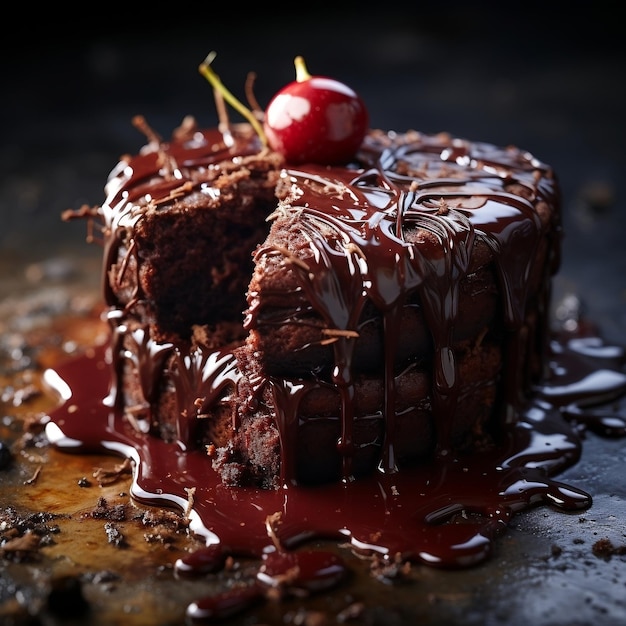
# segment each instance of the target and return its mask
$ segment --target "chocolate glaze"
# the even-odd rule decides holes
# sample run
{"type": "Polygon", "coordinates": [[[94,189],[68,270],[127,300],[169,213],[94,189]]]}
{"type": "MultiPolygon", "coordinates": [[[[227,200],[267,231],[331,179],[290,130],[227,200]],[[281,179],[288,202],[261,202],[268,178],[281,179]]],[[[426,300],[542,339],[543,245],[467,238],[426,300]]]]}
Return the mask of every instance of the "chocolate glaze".
{"type": "Polygon", "coordinates": [[[52,442],[64,451],[85,453],[107,451],[134,459],[135,465],[132,495],[143,503],[187,508],[188,495],[193,489],[193,506],[190,515],[192,530],[205,537],[208,545],[219,544],[224,551],[260,557],[272,542],[267,533],[266,519],[278,512],[282,518],[275,535],[286,550],[313,538],[333,538],[351,545],[357,551],[391,557],[399,553],[409,559],[440,567],[466,567],[488,558],[494,541],[516,512],[542,503],[566,510],[582,509],[591,505],[591,495],[555,480],[554,476],[577,461],[581,452],[580,431],[583,425],[612,436],[626,435],[626,407],[615,401],[626,392],[623,349],[603,344],[597,337],[560,337],[551,341],[551,374],[518,415],[518,420],[506,426],[500,446],[480,455],[451,455],[434,457],[433,462],[392,474],[380,473],[354,481],[314,487],[289,486],[278,490],[225,487],[202,450],[188,451],[131,427],[120,411],[105,405],[109,384],[109,365],[104,348],[95,349],[87,355],[46,372],[46,381],[63,397],[63,404],[51,414],[47,433],[52,442]]]}
{"type": "MultiPolygon", "coordinates": [[[[417,294],[434,345],[430,400],[437,433],[437,451],[446,455],[452,447],[451,436],[460,389],[453,335],[460,313],[458,305],[460,283],[472,269],[476,246],[482,244],[489,252],[498,278],[505,338],[501,407],[495,411],[504,422],[511,419],[530,381],[528,359],[544,349],[550,277],[558,266],[560,238],[558,190],[551,170],[526,153],[458,140],[444,135],[433,137],[412,133],[400,137],[371,134],[359,156],[359,168],[345,169],[308,166],[305,171],[288,170],[282,175],[295,190],[291,205],[278,212],[284,222],[297,215],[297,228],[309,239],[313,254],[290,251],[300,262],[291,264],[311,308],[323,317],[329,329],[341,332],[333,344],[334,362],[331,382],[341,393],[341,434],[337,446],[343,458],[343,480],[353,480],[355,447],[353,441],[355,376],[358,366],[353,357],[363,307],[372,301],[383,317],[384,334],[385,434],[379,466],[382,472],[396,473],[396,395],[394,362],[400,339],[399,315],[417,294]],[[542,205],[551,207],[551,216],[542,220],[538,213],[542,205]],[[529,323],[529,312],[537,311],[535,326],[529,323]],[[541,275],[540,285],[531,284],[531,276],[541,275]]],[[[272,386],[281,441],[294,443],[298,426],[298,403],[290,397],[301,384],[270,376],[254,381],[256,390],[267,384],[272,386]]],[[[282,482],[296,482],[290,444],[282,445],[282,482]]],[[[245,328],[252,331],[266,323],[258,314],[256,295],[252,291],[245,328]]],[[[276,247],[271,243],[260,246],[255,255],[258,264],[265,255],[276,255],[276,247]]]]}
{"type": "MultiPolygon", "coordinates": [[[[353,439],[356,362],[353,354],[365,303],[372,302],[383,318],[384,333],[384,441],[380,444],[379,470],[394,474],[399,468],[396,457],[396,381],[400,318],[403,308],[418,301],[433,343],[430,401],[439,454],[447,454],[453,446],[451,438],[460,389],[454,333],[459,315],[459,284],[483,255],[482,263],[492,263],[499,282],[504,360],[500,384],[502,388],[494,428],[512,419],[536,373],[529,364],[545,350],[551,275],[558,269],[560,249],[559,192],[551,170],[528,153],[439,135],[370,132],[352,166],[331,168],[320,166],[284,170],[282,185],[288,196],[273,216],[278,224],[298,215],[298,226],[310,241],[311,253],[292,266],[308,303],[335,335],[333,345],[334,365],[329,381],[341,394],[341,435],[336,446],[343,460],[342,479],[353,480],[355,447],[353,439]]],[[[122,346],[129,332],[138,349],[134,359],[149,415],[160,391],[159,378],[165,358],[174,351],[178,364],[174,382],[181,415],[175,433],[184,448],[196,446],[194,416],[206,415],[220,394],[202,368],[207,356],[200,347],[189,357],[189,342],[157,344],[144,330],[129,329],[125,319],[141,307],[142,295],[138,290],[125,303],[111,289],[110,271],[123,255],[122,272],[141,266],[131,233],[147,213],[162,210],[199,190],[211,196],[212,184],[242,157],[259,154],[258,139],[244,131],[223,135],[215,130],[196,131],[169,143],[153,143],[114,170],[107,185],[107,200],[100,210],[105,226],[104,293],[114,334],[112,404],[124,403],[115,385],[128,354],[122,346]],[[197,398],[210,398],[200,407],[193,405],[197,398]]],[[[274,378],[266,373],[250,382],[255,396],[246,402],[253,406],[268,385],[273,391],[276,424],[282,442],[296,441],[299,399],[313,383],[295,379],[274,378]]],[[[281,448],[281,484],[298,483],[289,444],[281,448]]],[[[259,317],[255,293],[251,292],[244,327],[250,332],[268,322],[259,317]]],[[[275,245],[261,245],[254,255],[257,262],[278,252],[275,245]]],[[[311,371],[308,381],[317,381],[320,373],[311,371]]]]}
{"type": "MultiPolygon", "coordinates": [[[[551,170],[527,153],[438,136],[370,134],[354,165],[344,168],[285,169],[282,176],[289,198],[274,215],[277,224],[298,213],[298,226],[309,240],[309,253],[291,265],[307,302],[338,335],[333,345],[334,365],[330,381],[341,393],[341,436],[337,444],[343,458],[342,481],[318,486],[303,486],[295,479],[294,456],[300,394],[319,381],[260,376],[249,380],[254,394],[271,387],[281,441],[281,487],[275,490],[224,486],[196,436],[197,417],[207,415],[223,393],[236,388],[242,378],[233,352],[179,342],[159,343],[150,338],[147,324],[128,323],[141,293],[122,303],[109,287],[108,272],[119,259],[122,238],[146,212],[200,187],[234,156],[256,154],[258,144],[229,142],[206,130],[185,141],[156,146],[119,167],[109,180],[109,198],[101,213],[105,221],[105,299],[113,333],[111,343],[45,374],[64,402],[51,415],[46,434],[61,449],[80,453],[107,451],[134,459],[133,497],[146,504],[177,506],[189,516],[192,530],[205,538],[208,552],[179,565],[180,572],[201,574],[220,566],[226,553],[264,558],[266,578],[292,563],[291,551],[312,538],[328,538],[350,544],[355,551],[387,558],[404,558],[439,567],[468,567],[489,557],[495,539],[516,512],[541,503],[572,511],[590,506],[592,496],[553,477],[579,460],[584,427],[612,437],[626,434],[626,410],[614,400],[626,392],[623,349],[606,345],[596,336],[549,334],[550,278],[559,266],[560,234],[558,189],[551,170]],[[484,249],[497,274],[501,302],[504,355],[501,404],[496,409],[495,445],[477,454],[463,454],[449,444],[459,389],[453,334],[459,314],[458,286],[484,249]],[[417,296],[433,339],[431,399],[438,451],[418,466],[399,468],[395,456],[395,356],[400,339],[397,322],[401,309],[417,296]],[[385,437],[377,471],[354,481],[352,428],[354,423],[354,339],[365,302],[373,302],[384,320],[385,437]],[[124,360],[132,359],[148,406],[156,397],[164,362],[173,355],[176,365],[171,374],[178,406],[175,441],[167,442],[146,429],[133,427],[125,417],[117,382],[124,360]],[[266,520],[278,517],[280,522],[270,536],[266,520]],[[528,364],[534,357],[544,364],[539,373],[528,364]],[[281,554],[268,566],[267,555],[277,551],[281,554]],[[320,237],[320,225],[333,235],[320,237]],[[127,353],[124,341],[137,347],[127,353]]],[[[187,617],[201,621],[225,616],[260,599],[258,582],[235,597],[206,598],[190,606],[187,617]]],[[[345,573],[342,564],[325,555],[301,556],[310,589],[339,582],[345,573]]],[[[265,324],[252,291],[243,328],[251,332],[265,324]]],[[[293,253],[270,244],[257,248],[255,259],[293,253]]],[[[136,254],[131,240],[126,259],[136,254]]]]}

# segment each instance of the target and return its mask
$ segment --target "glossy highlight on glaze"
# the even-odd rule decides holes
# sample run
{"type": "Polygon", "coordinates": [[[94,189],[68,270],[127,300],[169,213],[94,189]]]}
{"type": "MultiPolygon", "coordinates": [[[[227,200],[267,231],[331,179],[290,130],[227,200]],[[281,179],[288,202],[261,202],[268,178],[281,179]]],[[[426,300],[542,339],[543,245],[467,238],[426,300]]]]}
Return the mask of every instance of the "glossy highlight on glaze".
{"type": "MultiPolygon", "coordinates": [[[[355,474],[355,423],[358,418],[380,421],[380,415],[362,416],[355,414],[356,341],[363,327],[365,306],[373,305],[383,318],[384,440],[379,446],[379,470],[394,474],[403,462],[397,449],[398,355],[402,348],[401,319],[407,308],[419,307],[431,336],[418,357],[429,358],[432,380],[424,408],[410,409],[433,414],[429,429],[435,433],[437,452],[447,454],[454,446],[455,415],[462,398],[457,331],[465,316],[459,309],[462,280],[473,271],[474,253],[480,246],[496,272],[504,320],[502,347],[501,397],[494,411],[509,421],[538,371],[530,372],[526,363],[545,347],[545,314],[549,299],[549,281],[559,262],[558,190],[550,169],[525,152],[455,139],[446,135],[428,136],[413,132],[404,135],[370,132],[354,163],[346,167],[316,166],[282,169],[280,184],[290,192],[271,218],[278,223],[294,218],[310,243],[312,255],[297,264],[287,255],[283,262],[291,265],[307,303],[326,324],[335,363],[327,379],[319,381],[319,372],[311,371],[306,379],[268,375],[250,380],[257,402],[266,388],[271,388],[275,423],[281,437],[281,484],[300,483],[294,454],[301,401],[313,391],[329,384],[341,394],[339,451],[343,481],[351,481],[355,474]],[[537,209],[543,204],[556,207],[549,218],[540,218],[537,209]],[[529,278],[542,285],[530,305],[529,278]],[[535,322],[528,324],[530,306],[536,309],[535,322]]],[[[218,196],[220,172],[240,166],[243,158],[254,158],[259,150],[258,140],[248,133],[224,135],[214,130],[195,131],[187,140],[159,144],[124,163],[111,175],[102,214],[105,224],[105,294],[113,335],[113,383],[110,404],[121,403],[114,380],[127,364],[129,343],[148,412],[156,400],[164,364],[173,355],[177,365],[170,369],[179,411],[174,430],[181,447],[192,448],[200,426],[194,416],[207,415],[225,387],[215,383],[211,352],[198,345],[191,354],[188,342],[154,341],[145,327],[131,328],[126,318],[145,298],[137,291],[121,302],[107,278],[114,267],[121,275],[140,270],[139,251],[132,236],[124,253],[121,243],[148,214],[198,192],[218,196]]],[[[308,308],[268,320],[261,315],[252,292],[244,323],[246,331],[284,323],[307,324],[308,308]]],[[[270,244],[259,246],[254,255],[257,264],[284,252],[270,244]]],[[[417,364],[408,362],[404,367],[410,374],[417,364]]],[[[221,378],[236,387],[238,379],[221,378]]]]}
{"type": "Polygon", "coordinates": [[[103,401],[108,391],[108,368],[103,348],[68,363],[48,374],[48,380],[60,391],[72,393],[52,415],[46,432],[54,444],[70,453],[108,452],[134,459],[133,497],[147,504],[186,508],[189,489],[195,490],[193,510],[189,513],[192,530],[206,538],[207,545],[218,545],[226,552],[261,557],[272,543],[266,528],[267,517],[280,513],[281,522],[276,532],[281,545],[289,551],[316,537],[331,538],[350,544],[356,552],[392,557],[397,555],[437,567],[469,567],[490,557],[494,539],[504,531],[513,515],[532,506],[548,505],[565,510],[579,510],[590,506],[592,499],[588,493],[553,478],[578,460],[582,448],[578,424],[606,423],[609,415],[614,426],[609,436],[626,435],[624,351],[613,346],[604,346],[611,359],[602,359],[602,372],[596,388],[580,383],[599,369],[597,360],[583,353],[585,346],[594,344],[598,355],[601,345],[597,337],[568,341],[561,337],[551,355],[552,369],[557,373],[536,391],[516,423],[509,426],[500,446],[485,454],[439,456],[430,463],[393,474],[377,474],[352,482],[310,487],[291,487],[277,490],[225,487],[210,467],[210,462],[201,451],[187,451],[130,427],[119,410],[110,409],[103,401]],[[574,414],[578,423],[567,420],[574,414]]]}
{"type": "MultiPolygon", "coordinates": [[[[550,277],[558,268],[560,249],[559,194],[552,170],[527,153],[453,138],[447,135],[428,136],[413,131],[402,135],[370,131],[353,164],[343,167],[308,165],[281,169],[282,200],[270,219],[279,224],[296,220],[311,249],[305,261],[271,244],[260,244],[253,254],[258,267],[278,254],[296,275],[307,305],[296,311],[287,306],[284,317],[263,317],[255,293],[250,290],[243,328],[250,333],[286,323],[307,325],[311,309],[325,322],[334,365],[323,381],[317,368],[303,377],[247,374],[253,394],[246,404],[259,403],[266,388],[272,390],[274,419],[281,439],[281,485],[301,482],[294,454],[302,400],[324,386],[340,393],[340,433],[337,443],[343,481],[351,481],[358,472],[355,421],[382,422],[383,441],[376,441],[379,470],[394,474],[404,462],[398,450],[400,367],[410,375],[432,370],[429,394],[422,401],[423,407],[404,407],[400,411],[433,415],[422,447],[446,455],[455,445],[457,413],[467,391],[461,379],[458,328],[475,313],[460,309],[462,283],[476,268],[476,255],[495,272],[503,326],[490,345],[502,351],[501,362],[489,378],[503,390],[494,410],[494,429],[511,420],[533,381],[539,377],[538,365],[529,363],[545,349],[550,277]],[[355,414],[358,337],[366,321],[361,317],[371,304],[382,318],[383,345],[384,405],[380,412],[364,416],[355,414]],[[400,366],[396,362],[403,349],[402,318],[408,308],[418,310],[431,336],[400,366]],[[415,360],[429,359],[428,367],[415,360]],[[552,208],[540,215],[541,206],[552,208]]],[[[177,202],[200,195],[211,199],[208,209],[218,204],[224,174],[247,166],[246,159],[261,159],[258,137],[240,128],[227,132],[192,129],[167,143],[154,140],[138,155],[122,162],[107,181],[107,199],[101,209],[105,236],[103,289],[112,331],[112,383],[108,399],[112,407],[125,403],[117,384],[129,362],[141,385],[145,416],[138,426],[150,429],[152,407],[158,402],[164,368],[173,355],[175,364],[169,368],[178,408],[174,429],[179,445],[187,450],[197,445],[201,419],[240,381],[236,374],[216,380],[211,350],[199,345],[191,349],[189,336],[156,341],[143,321],[138,328],[128,322],[132,315],[149,318],[177,304],[166,297],[144,315],[148,295],[141,291],[141,272],[165,272],[167,268],[142,270],[142,250],[135,239],[142,221],[176,207],[172,218],[181,220],[188,206],[177,202]],[[132,292],[121,297],[112,284],[134,273],[132,292]]],[[[198,307],[207,316],[217,312],[198,307]]]]}
{"type": "MultiPolygon", "coordinates": [[[[272,216],[275,224],[288,224],[294,216],[309,245],[306,263],[287,250],[260,243],[254,254],[258,264],[274,259],[290,265],[305,300],[325,321],[332,358],[330,379],[261,375],[249,378],[252,405],[269,389],[281,442],[279,489],[223,485],[198,437],[200,426],[225,391],[237,388],[243,377],[233,350],[191,346],[188,338],[159,342],[152,338],[147,324],[129,324],[129,315],[144,302],[139,289],[122,302],[108,279],[121,256],[121,273],[139,272],[139,253],[131,235],[146,214],[192,194],[218,198],[221,173],[259,155],[259,143],[249,134],[195,131],[183,139],[158,144],[122,163],[110,178],[102,213],[105,223],[104,292],[112,334],[110,345],[58,368],[49,381],[61,392],[65,403],[51,414],[47,435],[61,449],[84,452],[105,450],[134,459],[133,496],[144,503],[187,508],[189,492],[195,493],[189,514],[193,531],[205,537],[208,545],[261,558],[271,541],[265,524],[268,516],[280,515],[277,540],[288,551],[315,537],[333,538],[364,554],[395,555],[439,567],[469,567],[489,557],[494,541],[517,511],[543,503],[572,511],[590,506],[592,496],[553,477],[576,462],[581,454],[580,423],[613,436],[624,434],[624,414],[602,404],[625,394],[624,353],[593,338],[562,335],[552,339],[548,323],[551,277],[558,269],[560,253],[559,193],[552,171],[528,153],[441,136],[370,132],[354,164],[332,168],[314,165],[281,169],[281,186],[289,191],[272,216]],[[494,383],[501,389],[492,415],[495,444],[475,454],[458,451],[451,441],[462,399],[456,332],[471,314],[460,309],[460,287],[479,250],[496,273],[503,361],[494,383]],[[435,444],[419,462],[404,466],[399,460],[397,355],[404,349],[400,318],[418,301],[431,337],[428,408],[432,418],[435,444]],[[365,418],[384,422],[384,439],[375,446],[377,470],[356,476],[354,430],[357,420],[356,341],[363,324],[361,314],[371,303],[383,319],[384,408],[365,418]],[[321,387],[332,387],[340,395],[340,434],[336,446],[342,461],[339,480],[319,485],[300,484],[297,469],[296,447],[303,397],[321,387]],[[172,442],[152,433],[152,407],[159,392],[165,362],[178,407],[172,442]],[[139,380],[148,414],[132,422],[126,414],[118,382],[121,368],[130,365],[139,380]],[[536,281],[534,301],[529,305],[530,276],[536,281]],[[530,356],[545,355],[532,365],[530,356]],[[541,207],[557,207],[540,215],[541,207]]],[[[282,317],[264,318],[252,291],[243,326],[249,332],[303,318],[307,311],[287,309],[282,317]]]]}
{"type": "MultiPolygon", "coordinates": [[[[432,380],[429,399],[436,431],[438,453],[447,454],[453,446],[452,435],[457,408],[462,400],[455,332],[462,317],[472,314],[459,309],[461,283],[470,272],[474,251],[479,245],[488,250],[497,275],[504,321],[501,384],[504,389],[497,412],[504,423],[511,418],[530,384],[540,374],[529,371],[529,356],[546,344],[550,278],[559,266],[560,251],[559,196],[552,171],[527,153],[454,139],[446,135],[428,137],[415,132],[398,137],[372,133],[359,154],[358,167],[331,169],[309,165],[284,171],[283,176],[296,190],[290,207],[279,209],[280,219],[287,221],[292,216],[315,252],[304,263],[294,262],[292,270],[299,275],[299,286],[314,311],[323,317],[329,329],[336,329],[332,383],[341,395],[341,435],[337,446],[342,456],[342,478],[349,482],[353,477],[356,371],[355,347],[365,306],[371,302],[383,317],[384,341],[383,367],[385,374],[384,440],[378,468],[391,474],[398,470],[396,447],[397,368],[393,365],[401,346],[401,318],[404,310],[418,299],[433,343],[432,380]],[[544,286],[531,306],[528,289],[531,275],[544,286]],[[537,208],[543,204],[555,208],[549,220],[540,218],[537,208]],[[528,323],[528,312],[533,305],[539,312],[533,324],[528,323]]],[[[282,442],[282,483],[298,482],[294,459],[289,456],[295,448],[300,399],[310,391],[310,383],[286,386],[284,378],[271,376],[254,383],[258,394],[264,384],[272,388],[282,442]]],[[[259,316],[253,293],[244,327],[251,331],[269,322],[259,316]]],[[[260,246],[255,253],[256,263],[277,253],[272,244],[260,246]]],[[[289,318],[272,317],[271,326],[293,321],[293,313],[288,309],[289,318]]],[[[307,309],[296,317],[306,324],[307,309]]]]}

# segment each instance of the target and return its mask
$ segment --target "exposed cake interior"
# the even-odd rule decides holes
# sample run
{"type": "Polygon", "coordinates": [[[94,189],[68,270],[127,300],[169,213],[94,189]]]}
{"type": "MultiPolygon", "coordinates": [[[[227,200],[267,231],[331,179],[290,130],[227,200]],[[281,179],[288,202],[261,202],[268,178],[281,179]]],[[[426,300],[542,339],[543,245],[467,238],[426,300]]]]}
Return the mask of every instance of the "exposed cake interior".
{"type": "Polygon", "coordinates": [[[474,453],[493,445],[521,405],[533,382],[541,376],[546,346],[551,277],[559,263],[560,225],[558,188],[551,169],[521,150],[468,142],[445,135],[370,132],[353,163],[345,167],[302,166],[288,169],[277,154],[262,148],[247,125],[224,132],[187,127],[168,142],[153,142],[139,155],[123,161],[110,177],[105,204],[97,212],[105,222],[104,284],[111,329],[112,386],[109,401],[124,410],[132,427],[186,449],[206,448],[209,463],[226,484],[267,488],[353,479],[374,472],[392,473],[441,455],[474,453]]]}
{"type": "Polygon", "coordinates": [[[275,207],[274,189],[281,160],[276,153],[259,153],[259,145],[249,129],[234,131],[225,138],[219,133],[205,135],[197,132],[194,126],[183,126],[167,149],[161,144],[147,145],[141,155],[120,163],[109,179],[106,190],[109,200],[103,207],[103,216],[113,236],[107,242],[105,286],[107,302],[114,306],[124,305],[133,316],[149,324],[151,338],[159,342],[190,340],[195,325],[206,325],[212,329],[223,323],[241,325],[246,289],[253,266],[251,253],[268,232],[267,216],[275,207]]]}

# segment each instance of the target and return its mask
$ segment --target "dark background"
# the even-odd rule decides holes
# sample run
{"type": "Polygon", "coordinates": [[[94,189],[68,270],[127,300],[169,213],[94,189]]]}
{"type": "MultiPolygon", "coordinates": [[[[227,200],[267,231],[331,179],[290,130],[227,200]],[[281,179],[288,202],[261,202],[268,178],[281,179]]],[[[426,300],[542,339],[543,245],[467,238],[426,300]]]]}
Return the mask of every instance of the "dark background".
{"type": "Polygon", "coordinates": [[[156,5],[84,6],[82,11],[40,7],[5,21],[2,48],[3,87],[0,102],[0,216],[0,258],[5,266],[51,255],[98,254],[99,250],[84,247],[84,223],[62,224],[58,216],[64,209],[102,202],[105,177],[122,153],[136,151],[145,139],[131,124],[131,117],[141,113],[164,138],[188,114],[194,114],[202,125],[215,125],[216,117],[211,88],[197,70],[208,51],[217,50],[214,68],[231,91],[241,98],[247,72],[256,72],[256,99],[265,106],[275,91],[294,78],[293,57],[303,54],[311,72],[340,78],[361,93],[369,108],[372,126],[401,131],[412,128],[425,132],[446,131],[470,139],[518,145],[554,167],[564,188],[565,261],[559,284],[584,296],[587,305],[611,337],[622,337],[625,327],[626,252],[622,241],[625,223],[625,159],[626,65],[621,23],[614,4],[606,2],[554,3],[546,2],[474,3],[453,1],[445,3],[386,3],[349,9],[338,3],[293,4],[171,5],[157,10],[156,5]]]}
{"type": "MultiPolygon", "coordinates": [[[[617,2],[451,3],[382,3],[373,7],[354,2],[350,10],[337,3],[294,4],[201,4],[82,6],[70,11],[58,6],[21,9],[3,22],[0,109],[0,304],[8,301],[26,286],[35,290],[43,272],[49,280],[66,280],[79,266],[96,282],[101,249],[85,243],[86,228],[83,222],[62,223],[63,210],[102,203],[105,178],[122,153],[138,151],[145,139],[131,124],[133,115],[143,114],[153,129],[165,137],[189,113],[205,126],[217,123],[211,87],[198,72],[198,65],[211,49],[219,52],[213,66],[225,84],[241,99],[247,72],[257,72],[256,95],[261,105],[294,77],[293,57],[303,54],[311,73],[329,75],[347,83],[361,93],[369,108],[372,126],[400,131],[449,132],[460,137],[522,147],[555,168],[563,190],[564,251],[562,269],[555,282],[555,301],[570,293],[579,297],[584,311],[610,342],[626,343],[626,123],[626,52],[617,2]]],[[[593,493],[594,507],[578,517],[542,508],[515,518],[493,561],[477,571],[446,574],[444,579],[426,571],[420,593],[426,597],[429,589],[472,590],[444,614],[445,604],[417,607],[428,623],[573,625],[626,623],[626,556],[605,562],[590,556],[590,545],[604,535],[626,543],[625,439],[610,440],[589,435],[581,462],[566,472],[563,479],[593,493]],[[555,541],[564,549],[560,557],[548,556],[555,541]]]]}

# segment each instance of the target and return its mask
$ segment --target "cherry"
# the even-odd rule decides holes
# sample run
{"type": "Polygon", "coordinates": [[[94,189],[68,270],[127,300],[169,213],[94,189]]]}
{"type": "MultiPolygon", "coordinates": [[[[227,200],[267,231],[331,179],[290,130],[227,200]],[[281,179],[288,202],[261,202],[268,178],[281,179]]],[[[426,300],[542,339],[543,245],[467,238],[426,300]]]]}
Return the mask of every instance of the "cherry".
{"type": "Polygon", "coordinates": [[[284,156],[287,162],[294,164],[305,162],[332,165],[345,164],[353,158],[368,129],[369,117],[366,107],[359,95],[346,85],[331,78],[310,75],[301,56],[297,56],[294,62],[296,69],[296,80],[282,88],[271,100],[265,111],[264,130],[270,147],[284,156]]]}
{"type": "Polygon", "coordinates": [[[364,103],[358,94],[345,84],[334,79],[322,76],[310,76],[303,58],[299,56],[295,58],[296,80],[282,88],[271,100],[265,111],[256,110],[256,114],[240,102],[223,84],[211,66],[216,52],[211,52],[199,67],[200,72],[211,84],[215,92],[247,119],[263,143],[283,155],[289,164],[308,162],[326,165],[339,165],[348,163],[355,155],[368,129],[369,115],[364,103]]]}

